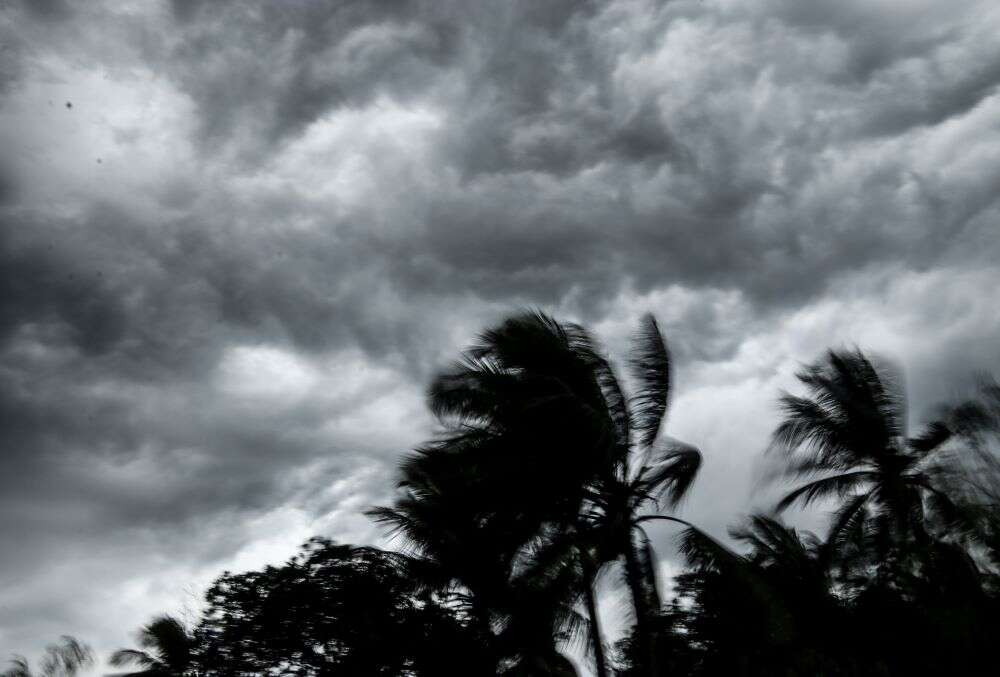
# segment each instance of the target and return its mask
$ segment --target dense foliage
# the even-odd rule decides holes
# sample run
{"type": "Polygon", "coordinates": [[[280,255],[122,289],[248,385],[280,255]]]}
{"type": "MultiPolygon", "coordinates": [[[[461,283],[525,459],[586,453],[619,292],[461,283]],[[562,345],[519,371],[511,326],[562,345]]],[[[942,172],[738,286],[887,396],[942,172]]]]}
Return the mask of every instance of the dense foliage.
{"type": "Polygon", "coordinates": [[[448,652],[466,647],[475,652],[476,639],[450,610],[441,605],[429,590],[423,589],[399,557],[376,549],[341,545],[315,539],[296,557],[281,567],[267,567],[263,571],[223,575],[208,592],[206,612],[194,635],[193,665],[199,674],[222,675],[261,673],[277,668],[288,674],[345,675],[444,675],[449,661],[469,659],[448,652]]]}
{"type": "MultiPolygon", "coordinates": [[[[666,435],[663,429],[673,386],[670,351],[653,317],[643,318],[629,360],[631,395],[585,329],[526,312],[490,330],[429,388],[429,405],[440,421],[442,434],[402,460],[398,500],[368,513],[402,539],[399,553],[314,539],[284,565],[220,577],[209,591],[201,620],[192,629],[165,615],[139,631],[140,649],[122,649],[110,661],[150,676],[215,675],[575,675],[566,646],[583,647],[597,677],[673,675],[846,676],[988,674],[993,638],[1000,636],[1000,466],[995,446],[1000,423],[1000,386],[987,382],[975,399],[940,409],[938,418],[912,434],[898,375],[858,351],[833,351],[798,375],[803,392],[780,397],[781,419],[768,454],[776,455],[792,488],[769,514],[755,514],[737,523],[724,543],[672,514],[696,479],[701,452],[666,435]],[[646,526],[656,519],[678,524],[680,552],[688,564],[665,596],[646,526]],[[599,580],[616,581],[629,602],[633,624],[624,639],[609,648],[602,632],[596,592],[599,580]],[[781,520],[784,510],[812,503],[832,512],[824,537],[798,531],[781,520]]],[[[64,654],[69,668],[87,657],[68,644],[50,650],[52,670],[64,654]]],[[[30,675],[23,659],[7,675],[30,675]]]]}

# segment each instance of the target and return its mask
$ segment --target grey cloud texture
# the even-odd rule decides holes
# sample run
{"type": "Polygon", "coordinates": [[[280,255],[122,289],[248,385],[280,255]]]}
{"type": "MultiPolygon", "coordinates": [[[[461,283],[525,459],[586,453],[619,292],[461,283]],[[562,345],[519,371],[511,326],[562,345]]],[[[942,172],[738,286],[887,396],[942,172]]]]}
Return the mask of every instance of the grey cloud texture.
{"type": "Polygon", "coordinates": [[[7,2],[0,5],[0,389],[0,653],[33,651],[62,631],[88,636],[102,651],[116,646],[151,613],[176,608],[224,567],[250,566],[287,556],[297,541],[318,532],[349,540],[380,539],[358,512],[391,494],[394,459],[434,430],[420,400],[424,382],[483,327],[514,308],[533,304],[593,326],[617,356],[641,312],[656,311],[677,352],[679,393],[668,431],[703,447],[707,466],[685,513],[716,532],[751,505],[754,472],[774,418],[773,401],[797,366],[831,345],[858,344],[894,357],[907,372],[916,415],[963,389],[976,369],[997,370],[1000,323],[991,292],[1000,280],[1000,127],[1000,9],[992,2],[731,0],[576,2],[176,2],[170,3],[7,2]]]}

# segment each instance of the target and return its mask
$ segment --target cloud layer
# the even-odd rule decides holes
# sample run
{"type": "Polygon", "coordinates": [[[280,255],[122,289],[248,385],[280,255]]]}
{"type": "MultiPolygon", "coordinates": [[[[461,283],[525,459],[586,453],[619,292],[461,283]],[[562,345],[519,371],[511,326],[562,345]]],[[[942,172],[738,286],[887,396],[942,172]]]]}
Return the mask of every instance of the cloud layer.
{"type": "Polygon", "coordinates": [[[799,364],[831,345],[858,344],[895,358],[907,372],[915,417],[964,388],[975,370],[997,370],[1000,317],[993,300],[1000,257],[1000,6],[984,1],[619,0],[615,2],[275,2],[71,3],[49,0],[0,5],[0,403],[0,653],[31,652],[61,632],[75,633],[109,650],[151,613],[180,608],[221,570],[282,558],[313,532],[364,542],[381,538],[358,511],[391,495],[394,459],[434,430],[422,406],[422,384],[484,326],[514,308],[532,304],[591,325],[619,357],[641,312],[656,311],[677,353],[679,393],[668,431],[703,447],[707,465],[685,513],[716,532],[751,505],[757,461],[774,421],[774,399],[799,364]]]}

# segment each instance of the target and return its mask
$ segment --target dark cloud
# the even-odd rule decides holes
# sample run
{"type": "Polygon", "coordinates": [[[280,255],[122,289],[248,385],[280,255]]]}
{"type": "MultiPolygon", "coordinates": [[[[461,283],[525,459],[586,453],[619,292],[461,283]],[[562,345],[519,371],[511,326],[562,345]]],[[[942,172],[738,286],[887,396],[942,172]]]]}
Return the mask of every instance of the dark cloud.
{"type": "MultiPolygon", "coordinates": [[[[64,251],[56,251],[53,244],[44,242],[16,243],[5,233],[0,239],[0,341],[7,339],[16,331],[29,323],[62,334],[86,355],[98,355],[107,351],[123,335],[125,317],[119,299],[109,288],[102,270],[79,264],[64,251]]],[[[31,227],[22,223],[20,227],[31,227]]]]}
{"type": "Polygon", "coordinates": [[[965,387],[975,369],[996,368],[1000,318],[986,300],[998,281],[1000,55],[995,38],[1000,15],[991,2],[653,2],[227,2],[178,0],[164,5],[10,3],[0,13],[0,267],[0,539],[19,546],[0,550],[0,652],[29,651],[62,632],[89,633],[104,650],[162,606],[182,604],[175,581],[203,583],[225,566],[249,566],[286,555],[296,539],[318,531],[353,540],[378,538],[359,510],[389,495],[394,458],[433,429],[419,402],[425,380],[485,326],[516,306],[538,305],[593,326],[618,356],[639,313],[657,311],[678,355],[680,391],[669,431],[706,449],[706,467],[687,514],[717,532],[750,502],[749,478],[773,420],[773,398],[798,366],[831,345],[860,343],[896,357],[907,371],[917,414],[965,387]]]}
{"type": "Polygon", "coordinates": [[[25,0],[20,3],[26,12],[36,18],[47,21],[63,21],[71,18],[72,14],[71,6],[64,0],[25,0]]]}
{"type": "Polygon", "coordinates": [[[173,3],[180,38],[164,56],[164,67],[198,105],[200,134],[211,149],[236,137],[240,154],[266,152],[270,145],[297,134],[332,107],[363,107],[383,92],[407,99],[419,94],[455,55],[455,27],[420,15],[418,2],[267,3],[250,10],[240,2],[179,2],[173,3]]]}

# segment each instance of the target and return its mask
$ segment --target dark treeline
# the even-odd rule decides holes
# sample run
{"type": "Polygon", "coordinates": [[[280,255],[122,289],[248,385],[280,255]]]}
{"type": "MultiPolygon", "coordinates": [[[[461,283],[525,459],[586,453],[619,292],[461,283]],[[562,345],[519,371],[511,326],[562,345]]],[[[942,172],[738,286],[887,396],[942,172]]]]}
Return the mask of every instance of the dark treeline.
{"type": "MultiPolygon", "coordinates": [[[[440,435],[402,460],[397,500],[368,513],[400,539],[399,553],[314,539],[291,561],[259,571],[224,575],[208,591],[202,619],[192,628],[163,615],[139,632],[139,648],[116,651],[110,662],[149,676],[278,674],[293,675],[575,675],[565,654],[574,641],[599,677],[671,675],[906,675],[995,674],[992,647],[1000,632],[1000,466],[994,453],[1000,415],[1000,387],[986,382],[975,398],[946,407],[914,434],[897,374],[858,351],[833,351],[798,375],[802,391],[780,397],[781,419],[768,452],[780,460],[791,489],[770,512],[736,519],[729,546],[675,515],[675,509],[694,485],[702,452],[669,436],[663,427],[672,390],[670,352],[653,317],[644,318],[627,361],[629,391],[587,331],[537,313],[524,313],[486,332],[455,366],[433,379],[428,404],[443,426],[440,435]],[[645,530],[654,520],[674,524],[687,567],[668,589],[657,577],[659,559],[645,530]],[[631,628],[618,644],[607,644],[596,599],[598,584],[620,591],[631,611],[631,628]],[[823,538],[788,527],[780,516],[788,507],[815,505],[831,512],[823,538]]],[[[6,674],[29,675],[23,661],[6,674]]]]}

